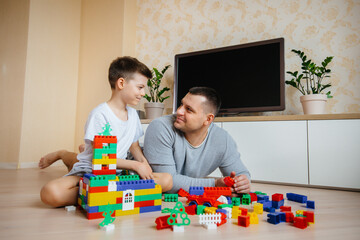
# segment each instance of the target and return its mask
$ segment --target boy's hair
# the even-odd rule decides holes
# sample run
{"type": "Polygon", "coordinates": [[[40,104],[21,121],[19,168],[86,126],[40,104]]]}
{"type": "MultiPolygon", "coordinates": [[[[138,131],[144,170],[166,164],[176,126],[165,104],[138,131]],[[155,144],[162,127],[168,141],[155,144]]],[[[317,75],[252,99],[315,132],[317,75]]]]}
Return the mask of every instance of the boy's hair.
{"type": "Polygon", "coordinates": [[[139,61],[135,58],[127,56],[123,56],[125,57],[120,57],[116,59],[110,64],[108,77],[110,85],[112,89],[115,89],[115,85],[117,81],[119,78],[123,78],[127,80],[131,79],[135,73],[138,73],[148,78],[148,79],[152,78],[152,74],[148,67],[146,65],[139,61]]]}
{"type": "Polygon", "coordinates": [[[206,104],[210,107],[211,111],[214,115],[215,116],[217,115],[220,109],[221,104],[221,100],[219,95],[218,94],[213,88],[205,87],[194,87],[189,90],[189,94],[196,95],[204,96],[205,97],[207,101],[205,104],[206,104]]]}

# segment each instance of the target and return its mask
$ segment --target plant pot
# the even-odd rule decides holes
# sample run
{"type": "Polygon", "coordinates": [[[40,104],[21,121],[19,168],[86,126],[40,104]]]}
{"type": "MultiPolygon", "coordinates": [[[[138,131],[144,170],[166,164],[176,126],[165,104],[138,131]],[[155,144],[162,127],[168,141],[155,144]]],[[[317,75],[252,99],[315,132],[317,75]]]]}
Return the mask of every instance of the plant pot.
{"type": "Polygon", "coordinates": [[[327,96],[323,94],[311,94],[309,95],[304,95],[300,97],[300,101],[302,105],[304,113],[305,114],[324,114],[325,112],[325,107],[327,99],[327,96]]]}
{"type": "Polygon", "coordinates": [[[162,116],[164,108],[164,103],[156,102],[148,102],[144,104],[146,118],[149,119],[154,119],[162,116]]]}

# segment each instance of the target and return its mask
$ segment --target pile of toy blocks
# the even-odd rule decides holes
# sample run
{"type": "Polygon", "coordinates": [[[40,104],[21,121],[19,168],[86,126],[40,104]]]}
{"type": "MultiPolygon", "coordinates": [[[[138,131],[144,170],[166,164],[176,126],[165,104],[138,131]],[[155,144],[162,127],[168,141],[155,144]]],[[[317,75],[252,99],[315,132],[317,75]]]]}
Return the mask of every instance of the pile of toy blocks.
{"type": "Polygon", "coordinates": [[[138,175],[132,175],[116,176],[116,158],[117,140],[116,136],[95,136],[93,143],[93,169],[92,174],[86,174],[80,179],[79,186],[79,190],[78,203],[81,208],[85,210],[88,219],[93,219],[104,218],[103,214],[107,207],[113,212],[112,217],[126,215],[157,211],[161,211],[162,190],[160,185],[155,184],[153,180],[140,180],[138,175]]]}

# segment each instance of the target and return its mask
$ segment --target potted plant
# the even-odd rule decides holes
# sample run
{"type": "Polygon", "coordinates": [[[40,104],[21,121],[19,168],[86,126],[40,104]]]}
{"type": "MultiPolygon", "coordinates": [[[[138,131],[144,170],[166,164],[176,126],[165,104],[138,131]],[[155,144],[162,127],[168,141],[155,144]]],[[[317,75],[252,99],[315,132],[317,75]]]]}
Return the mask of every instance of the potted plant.
{"type": "Polygon", "coordinates": [[[147,87],[148,85],[150,95],[146,94],[145,94],[144,98],[147,99],[148,102],[144,104],[145,112],[147,120],[148,119],[153,119],[162,116],[163,111],[164,109],[164,105],[163,101],[171,96],[162,97],[164,93],[170,90],[170,88],[166,87],[160,89],[161,82],[163,77],[165,73],[171,65],[166,65],[161,71],[161,72],[156,68],[154,67],[152,71],[153,77],[147,81],[147,87]]]}
{"type": "Polygon", "coordinates": [[[284,82],[296,88],[304,95],[300,97],[300,102],[302,103],[304,114],[321,114],[325,112],[325,104],[328,98],[332,98],[330,90],[326,94],[322,94],[323,91],[328,88],[331,87],[331,83],[324,83],[325,78],[329,78],[331,71],[327,66],[332,60],[334,56],[327,57],[322,61],[321,66],[316,65],[312,60],[308,59],[304,52],[298,50],[292,49],[292,52],[296,53],[302,60],[301,69],[302,71],[300,75],[298,71],[293,72],[289,71],[286,73],[292,76],[292,80],[284,82]]]}

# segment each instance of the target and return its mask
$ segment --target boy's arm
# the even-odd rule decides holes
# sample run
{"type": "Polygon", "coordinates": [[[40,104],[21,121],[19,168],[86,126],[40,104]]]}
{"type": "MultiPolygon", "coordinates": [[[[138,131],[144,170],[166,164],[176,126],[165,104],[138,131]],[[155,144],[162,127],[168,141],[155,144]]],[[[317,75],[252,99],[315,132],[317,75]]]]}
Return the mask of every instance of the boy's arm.
{"type": "Polygon", "coordinates": [[[134,142],[130,147],[130,149],[129,149],[135,160],[117,159],[117,168],[128,169],[137,172],[142,179],[153,179],[152,169],[151,168],[143,154],[138,142],[134,142]]]}

